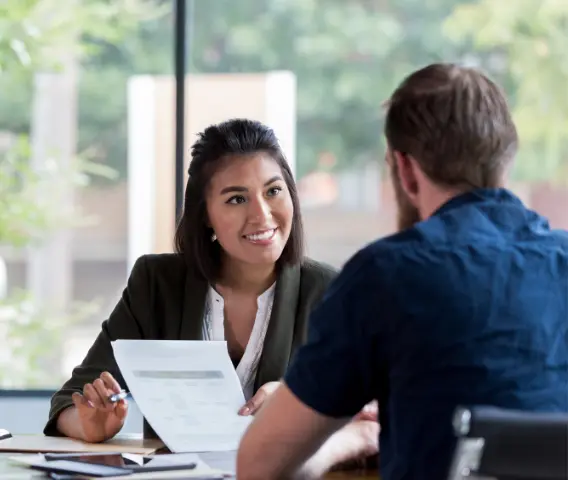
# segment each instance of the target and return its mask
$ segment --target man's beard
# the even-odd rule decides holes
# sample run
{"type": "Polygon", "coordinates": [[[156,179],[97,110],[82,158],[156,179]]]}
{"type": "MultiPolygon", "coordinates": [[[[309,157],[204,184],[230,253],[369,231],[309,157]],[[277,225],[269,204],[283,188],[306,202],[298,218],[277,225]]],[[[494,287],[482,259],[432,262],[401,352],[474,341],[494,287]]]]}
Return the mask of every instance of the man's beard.
{"type": "Polygon", "coordinates": [[[402,187],[397,172],[396,166],[394,163],[391,168],[391,178],[393,185],[397,207],[397,228],[399,232],[410,228],[421,221],[420,215],[418,209],[412,205],[402,187]]]}

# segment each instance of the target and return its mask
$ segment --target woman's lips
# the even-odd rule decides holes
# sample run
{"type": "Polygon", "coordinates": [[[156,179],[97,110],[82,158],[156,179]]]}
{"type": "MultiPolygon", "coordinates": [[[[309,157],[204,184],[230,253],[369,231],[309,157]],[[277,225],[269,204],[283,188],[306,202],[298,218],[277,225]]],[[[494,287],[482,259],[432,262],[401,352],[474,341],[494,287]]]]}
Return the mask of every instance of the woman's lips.
{"type": "Polygon", "coordinates": [[[255,232],[243,236],[246,240],[254,244],[259,245],[266,245],[271,244],[277,231],[277,227],[272,229],[268,229],[255,232]]]}

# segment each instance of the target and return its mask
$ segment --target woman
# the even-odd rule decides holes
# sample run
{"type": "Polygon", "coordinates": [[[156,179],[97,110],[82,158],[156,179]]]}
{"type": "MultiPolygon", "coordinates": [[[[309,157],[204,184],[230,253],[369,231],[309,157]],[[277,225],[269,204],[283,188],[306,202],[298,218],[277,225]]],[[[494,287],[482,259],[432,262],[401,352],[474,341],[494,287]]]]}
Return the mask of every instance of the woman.
{"type": "MultiPolygon", "coordinates": [[[[126,386],[114,359],[110,341],[123,339],[225,340],[248,402],[241,414],[252,413],[281,378],[294,351],[304,340],[308,316],[337,272],[328,267],[303,257],[303,231],[297,191],[290,169],[272,130],[256,121],[232,120],[206,129],[193,146],[183,214],[175,235],[176,254],[144,255],[135,264],[123,295],[80,366],[74,369],[72,376],[52,398],[50,417],[44,431],[48,435],[64,435],[92,442],[99,442],[111,438],[122,428],[127,412],[126,400],[113,405],[107,401],[108,396],[126,386]]],[[[154,435],[146,421],[143,429],[146,436],[154,435]]]]}
{"type": "MultiPolygon", "coordinates": [[[[304,342],[309,313],[337,273],[330,268],[303,257],[303,232],[297,192],[291,172],[272,130],[255,121],[233,120],[206,129],[193,146],[183,214],[175,236],[177,254],[145,255],[136,262],[122,297],[81,365],[74,369],[72,378],[53,396],[49,420],[44,431],[47,435],[64,435],[90,442],[100,442],[112,437],[122,429],[127,412],[126,400],[111,405],[107,398],[126,386],[114,359],[110,341],[120,339],[225,340],[248,402],[241,410],[241,414],[253,414],[276,387],[297,347],[304,342]]],[[[362,411],[355,420],[331,437],[316,458],[318,471],[377,451],[378,426],[375,411],[362,411]]],[[[145,437],[155,435],[148,424],[144,422],[145,437]]]]}

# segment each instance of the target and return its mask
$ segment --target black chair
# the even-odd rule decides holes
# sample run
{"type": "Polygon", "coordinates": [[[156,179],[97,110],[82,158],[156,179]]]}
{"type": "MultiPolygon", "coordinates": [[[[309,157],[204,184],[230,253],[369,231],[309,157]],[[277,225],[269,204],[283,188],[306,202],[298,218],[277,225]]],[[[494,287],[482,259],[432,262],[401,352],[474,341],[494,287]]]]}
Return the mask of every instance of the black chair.
{"type": "Polygon", "coordinates": [[[568,480],[568,414],[560,413],[538,413],[507,410],[493,407],[477,407],[469,409],[461,408],[455,412],[454,427],[458,440],[449,476],[449,480],[458,480],[488,478],[503,480],[568,480]]]}

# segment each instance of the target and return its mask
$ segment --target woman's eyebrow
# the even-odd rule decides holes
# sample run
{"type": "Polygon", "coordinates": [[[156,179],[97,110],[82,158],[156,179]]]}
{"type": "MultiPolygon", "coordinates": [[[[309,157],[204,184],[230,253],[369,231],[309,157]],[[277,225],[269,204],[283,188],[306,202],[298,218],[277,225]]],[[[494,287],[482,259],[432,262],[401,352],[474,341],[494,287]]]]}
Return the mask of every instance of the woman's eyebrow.
{"type": "MultiPolygon", "coordinates": [[[[227,186],[222,189],[220,193],[223,194],[238,192],[247,192],[248,190],[246,187],[242,186],[227,186]]],[[[283,180],[281,176],[277,175],[268,180],[268,181],[264,183],[264,186],[267,186],[277,181],[279,181],[283,180]]]]}
{"type": "Polygon", "coordinates": [[[267,186],[277,181],[279,181],[283,180],[281,176],[277,175],[273,177],[266,182],[265,182],[264,186],[267,186]]]}
{"type": "Polygon", "coordinates": [[[224,188],[223,188],[220,193],[223,194],[235,192],[246,192],[249,190],[245,187],[241,186],[229,186],[224,188]]]}

